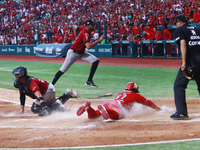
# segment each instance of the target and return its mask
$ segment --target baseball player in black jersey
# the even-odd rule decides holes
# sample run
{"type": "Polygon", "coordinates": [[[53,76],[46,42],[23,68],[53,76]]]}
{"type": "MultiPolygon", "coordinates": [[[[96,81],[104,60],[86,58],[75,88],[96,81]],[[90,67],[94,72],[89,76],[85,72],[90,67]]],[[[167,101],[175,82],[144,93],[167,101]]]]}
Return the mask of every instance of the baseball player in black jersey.
{"type": "Polygon", "coordinates": [[[176,112],[170,116],[173,119],[184,119],[188,118],[187,105],[186,103],[185,90],[187,87],[188,82],[192,79],[195,80],[198,88],[199,93],[200,95],[200,29],[197,28],[193,26],[187,24],[186,16],[182,15],[178,15],[177,17],[176,15],[176,24],[177,28],[175,32],[174,33],[174,38],[176,42],[180,47],[182,57],[182,61],[181,66],[177,74],[177,76],[174,83],[174,96],[175,100],[176,112]]]}

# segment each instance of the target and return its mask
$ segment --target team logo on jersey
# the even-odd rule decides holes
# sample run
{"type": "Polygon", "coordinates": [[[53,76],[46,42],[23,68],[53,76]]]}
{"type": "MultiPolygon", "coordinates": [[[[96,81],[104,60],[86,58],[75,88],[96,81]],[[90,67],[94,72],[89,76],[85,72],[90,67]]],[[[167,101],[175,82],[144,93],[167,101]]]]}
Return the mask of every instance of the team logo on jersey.
{"type": "Polygon", "coordinates": [[[174,40],[177,41],[181,38],[179,37],[178,37],[174,40]]]}
{"type": "Polygon", "coordinates": [[[194,27],[192,26],[186,28],[190,29],[194,29],[194,27]]]}
{"type": "Polygon", "coordinates": [[[193,35],[197,35],[196,34],[195,30],[191,30],[191,32],[193,35]]]}

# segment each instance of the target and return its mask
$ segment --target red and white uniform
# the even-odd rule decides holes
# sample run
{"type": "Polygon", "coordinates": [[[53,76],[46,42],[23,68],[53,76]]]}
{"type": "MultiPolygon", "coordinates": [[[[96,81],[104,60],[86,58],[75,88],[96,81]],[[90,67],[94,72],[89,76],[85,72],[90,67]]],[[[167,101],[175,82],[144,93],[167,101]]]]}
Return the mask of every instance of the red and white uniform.
{"type": "MultiPolygon", "coordinates": [[[[129,90],[126,90],[119,92],[113,101],[109,102],[107,102],[103,105],[106,109],[109,115],[109,118],[112,119],[116,120],[122,118],[124,116],[123,109],[125,109],[130,110],[134,104],[135,102],[143,104],[147,106],[148,106],[153,103],[152,102],[139,94],[140,93],[136,93],[129,90]]],[[[95,118],[101,115],[100,111],[98,110],[94,110],[91,106],[91,108],[87,110],[89,120],[90,119],[95,118]]]]}

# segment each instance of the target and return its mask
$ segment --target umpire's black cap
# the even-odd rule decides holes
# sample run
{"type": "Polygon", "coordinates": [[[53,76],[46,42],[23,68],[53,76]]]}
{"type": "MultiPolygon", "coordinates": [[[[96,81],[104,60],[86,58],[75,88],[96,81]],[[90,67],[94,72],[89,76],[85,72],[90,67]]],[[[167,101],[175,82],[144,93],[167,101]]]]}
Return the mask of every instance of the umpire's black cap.
{"type": "Polygon", "coordinates": [[[184,23],[187,23],[187,19],[186,19],[185,15],[184,15],[180,14],[182,15],[177,15],[175,19],[175,23],[179,22],[180,21],[184,23]]]}
{"type": "Polygon", "coordinates": [[[95,25],[95,22],[93,20],[89,19],[90,20],[86,20],[85,25],[85,26],[90,25],[95,25]]]}

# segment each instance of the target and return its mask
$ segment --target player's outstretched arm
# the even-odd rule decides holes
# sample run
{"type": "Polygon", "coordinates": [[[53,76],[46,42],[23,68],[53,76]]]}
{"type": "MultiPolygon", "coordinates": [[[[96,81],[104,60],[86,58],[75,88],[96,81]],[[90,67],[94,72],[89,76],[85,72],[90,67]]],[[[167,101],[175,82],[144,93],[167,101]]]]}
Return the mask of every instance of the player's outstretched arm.
{"type": "Polygon", "coordinates": [[[99,39],[91,43],[89,42],[85,43],[86,48],[89,49],[93,48],[95,46],[102,41],[103,41],[104,37],[104,35],[102,35],[99,39]]]}
{"type": "Polygon", "coordinates": [[[147,106],[151,107],[151,108],[156,110],[157,111],[162,110],[157,106],[152,102],[153,101],[147,100],[148,101],[144,104],[147,106]]]}

